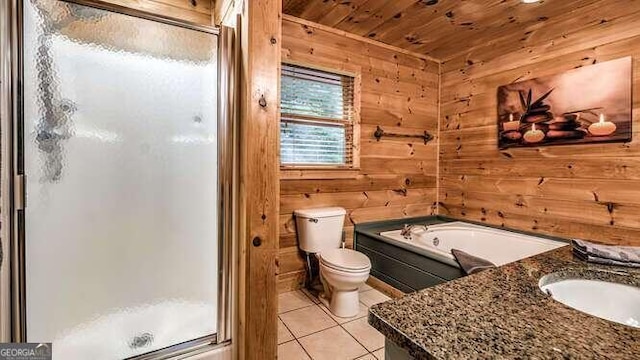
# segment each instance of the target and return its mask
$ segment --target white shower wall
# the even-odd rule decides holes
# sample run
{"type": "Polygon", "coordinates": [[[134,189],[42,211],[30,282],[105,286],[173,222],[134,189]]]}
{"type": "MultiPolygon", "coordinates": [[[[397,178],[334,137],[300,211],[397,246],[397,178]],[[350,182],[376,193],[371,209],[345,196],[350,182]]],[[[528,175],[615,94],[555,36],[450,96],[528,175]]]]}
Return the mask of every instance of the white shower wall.
{"type": "MultiPolygon", "coordinates": [[[[216,67],[215,36],[211,35],[212,56],[209,61],[177,60],[77,41],[57,32],[46,36],[36,24],[42,23],[29,1],[25,1],[25,114],[24,118],[26,197],[25,227],[27,340],[33,342],[53,342],[54,358],[112,359],[143,353],[216,332],[218,257],[217,215],[216,67]],[[55,112],[61,112],[55,126],[48,126],[41,86],[37,73],[42,70],[42,53],[35,53],[38,46],[48,46],[51,63],[55,112]],[[53,135],[58,139],[53,150],[50,146],[53,135]]],[[[155,41],[152,35],[134,31],[131,35],[143,37],[140,41],[155,41]]],[[[174,28],[187,36],[205,36],[192,30],[174,28]]],[[[109,17],[126,15],[109,14],[98,21],[110,21],[109,17]]]]}

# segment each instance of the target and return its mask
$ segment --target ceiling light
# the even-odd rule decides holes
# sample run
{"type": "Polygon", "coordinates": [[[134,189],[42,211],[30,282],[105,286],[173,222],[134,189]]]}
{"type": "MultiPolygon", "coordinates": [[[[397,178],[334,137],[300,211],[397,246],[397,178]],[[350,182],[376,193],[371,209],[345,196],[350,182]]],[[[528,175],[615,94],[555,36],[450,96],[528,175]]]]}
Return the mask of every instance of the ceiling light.
{"type": "Polygon", "coordinates": [[[540,2],[540,0],[522,0],[523,3],[527,3],[528,4],[540,2]]]}

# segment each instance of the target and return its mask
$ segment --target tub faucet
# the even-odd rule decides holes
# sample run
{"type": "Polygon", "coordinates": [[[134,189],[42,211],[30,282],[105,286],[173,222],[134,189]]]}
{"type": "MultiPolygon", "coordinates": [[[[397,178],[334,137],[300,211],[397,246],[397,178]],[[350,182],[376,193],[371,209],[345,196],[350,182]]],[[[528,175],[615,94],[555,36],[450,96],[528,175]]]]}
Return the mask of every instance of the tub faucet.
{"type": "Polygon", "coordinates": [[[404,226],[400,233],[404,238],[408,240],[411,239],[412,230],[415,228],[421,228],[425,231],[429,230],[427,225],[410,224],[412,225],[406,224],[404,224],[404,226]]]}

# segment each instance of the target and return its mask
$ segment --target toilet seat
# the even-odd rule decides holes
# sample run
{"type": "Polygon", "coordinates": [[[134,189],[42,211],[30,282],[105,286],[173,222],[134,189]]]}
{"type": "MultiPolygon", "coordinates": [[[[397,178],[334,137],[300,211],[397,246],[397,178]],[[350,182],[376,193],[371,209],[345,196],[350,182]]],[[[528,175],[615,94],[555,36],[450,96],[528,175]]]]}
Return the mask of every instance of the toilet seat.
{"type": "Polygon", "coordinates": [[[371,267],[371,262],[367,256],[359,252],[349,249],[339,248],[324,251],[320,254],[320,260],[321,264],[333,269],[346,272],[355,272],[359,273],[364,271],[368,272],[371,267]]]}

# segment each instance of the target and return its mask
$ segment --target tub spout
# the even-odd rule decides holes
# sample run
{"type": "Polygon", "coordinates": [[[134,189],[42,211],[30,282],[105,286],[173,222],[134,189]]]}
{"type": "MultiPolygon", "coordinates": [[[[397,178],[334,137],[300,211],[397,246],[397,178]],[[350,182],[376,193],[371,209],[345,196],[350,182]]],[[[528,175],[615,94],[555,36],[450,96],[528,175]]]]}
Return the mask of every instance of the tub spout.
{"type": "Polygon", "coordinates": [[[402,230],[401,229],[401,234],[405,239],[410,240],[413,229],[417,228],[421,228],[425,231],[429,230],[427,225],[410,224],[412,225],[406,224],[404,224],[404,226],[402,230]]]}

